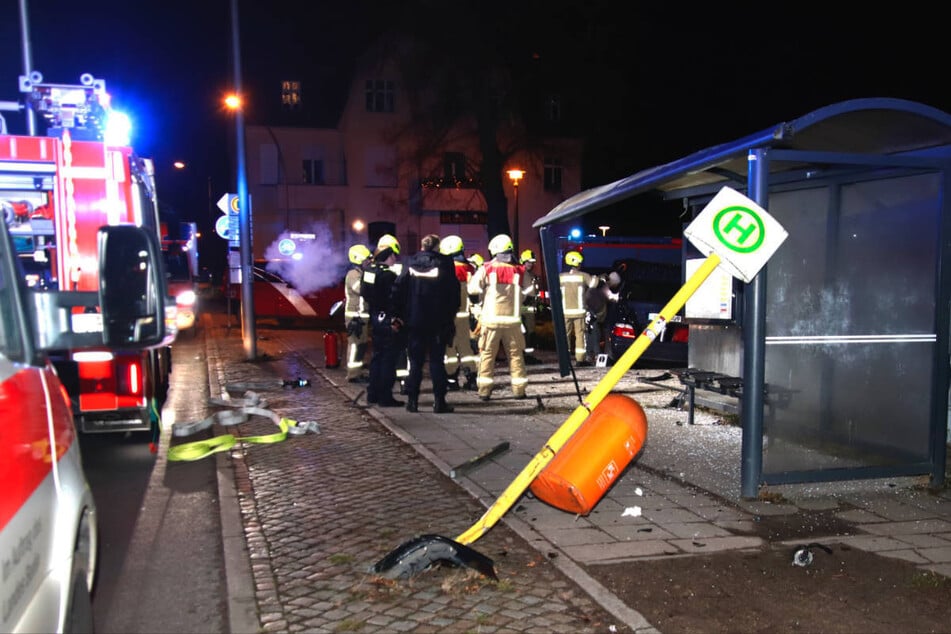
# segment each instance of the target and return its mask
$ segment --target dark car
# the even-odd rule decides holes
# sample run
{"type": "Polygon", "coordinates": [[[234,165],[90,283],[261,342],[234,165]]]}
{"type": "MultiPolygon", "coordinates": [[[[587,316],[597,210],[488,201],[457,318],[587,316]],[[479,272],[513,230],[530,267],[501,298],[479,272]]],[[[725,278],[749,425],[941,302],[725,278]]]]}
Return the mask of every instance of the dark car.
{"type": "MultiPolygon", "coordinates": [[[[681,288],[681,266],[637,260],[618,260],[611,269],[621,275],[618,301],[609,308],[604,324],[605,351],[611,364],[617,361],[627,350],[636,338],[681,288]]],[[[649,345],[639,359],[640,365],[653,364],[686,368],[689,328],[677,314],[667,325],[662,335],[649,345]]]]}

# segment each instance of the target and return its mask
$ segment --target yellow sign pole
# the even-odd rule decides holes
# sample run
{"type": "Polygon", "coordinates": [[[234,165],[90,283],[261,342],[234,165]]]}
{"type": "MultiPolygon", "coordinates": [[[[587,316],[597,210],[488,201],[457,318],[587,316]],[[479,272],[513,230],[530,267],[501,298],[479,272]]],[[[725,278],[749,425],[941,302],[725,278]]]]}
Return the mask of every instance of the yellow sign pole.
{"type": "Polygon", "coordinates": [[[662,327],[674,317],[720,263],[722,258],[712,252],[654,319],[591,391],[585,404],[577,407],[569,417],[549,439],[545,445],[523,469],[476,523],[456,538],[457,542],[467,545],[477,540],[496,524],[524,492],[539,473],[544,469],[557,453],[578,429],[590,413],[607,395],[662,331],[662,327]]]}

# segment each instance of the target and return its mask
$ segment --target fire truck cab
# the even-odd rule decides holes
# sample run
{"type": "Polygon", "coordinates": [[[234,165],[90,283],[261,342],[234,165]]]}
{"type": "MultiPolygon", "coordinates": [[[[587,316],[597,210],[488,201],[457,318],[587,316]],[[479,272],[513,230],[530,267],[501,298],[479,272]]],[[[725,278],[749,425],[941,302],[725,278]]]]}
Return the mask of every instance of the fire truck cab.
{"type": "MultiPolygon", "coordinates": [[[[160,241],[160,227],[152,161],[137,156],[131,147],[106,139],[102,129],[111,112],[103,82],[84,75],[81,86],[43,84],[41,76],[29,79],[27,89],[33,110],[43,115],[49,123],[46,137],[0,134],[0,210],[14,240],[15,251],[28,284],[39,291],[97,292],[97,232],[100,227],[124,224],[142,227],[160,241]]],[[[157,439],[159,412],[168,390],[172,350],[167,346],[141,350],[109,348],[75,350],[65,347],[50,351],[51,359],[69,395],[78,426],[82,432],[147,432],[140,437],[157,439]]],[[[167,281],[163,278],[161,287],[165,293],[167,281]]]]}

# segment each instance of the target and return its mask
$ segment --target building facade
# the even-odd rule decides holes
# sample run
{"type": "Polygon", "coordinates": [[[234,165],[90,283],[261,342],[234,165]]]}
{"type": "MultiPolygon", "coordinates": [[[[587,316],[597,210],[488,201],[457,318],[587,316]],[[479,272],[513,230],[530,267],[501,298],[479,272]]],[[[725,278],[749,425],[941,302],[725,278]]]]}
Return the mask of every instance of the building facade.
{"type": "MultiPolygon", "coordinates": [[[[392,233],[400,240],[406,254],[417,251],[421,237],[429,233],[461,235],[469,252],[488,256],[487,203],[483,188],[486,178],[501,178],[511,230],[519,249],[531,248],[539,252],[538,234],[531,228],[534,221],[581,188],[581,141],[573,137],[534,137],[531,146],[519,143],[526,136],[521,125],[499,126],[496,143],[503,149],[501,174],[483,174],[477,123],[464,117],[438,135],[420,125],[419,94],[406,91],[396,62],[370,56],[357,66],[336,128],[323,128],[248,124],[246,128],[247,176],[252,205],[252,247],[255,260],[280,258],[287,254],[276,247],[282,239],[313,240],[344,255],[349,244],[364,243],[372,248],[380,234],[392,233]],[[517,187],[506,171],[517,168],[525,172],[517,187]]],[[[289,108],[301,102],[298,82],[284,81],[280,97],[289,108]]],[[[551,97],[546,108],[539,107],[540,116],[555,119],[561,115],[551,97]]],[[[345,257],[329,260],[345,264],[345,257]]]]}

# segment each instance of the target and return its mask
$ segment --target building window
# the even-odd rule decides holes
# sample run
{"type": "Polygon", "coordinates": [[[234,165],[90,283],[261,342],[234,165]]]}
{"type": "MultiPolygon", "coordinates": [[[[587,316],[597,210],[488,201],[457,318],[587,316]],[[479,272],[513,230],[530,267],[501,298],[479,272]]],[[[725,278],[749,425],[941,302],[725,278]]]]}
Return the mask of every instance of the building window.
{"type": "Polygon", "coordinates": [[[445,184],[448,186],[464,182],[466,177],[466,169],[465,171],[466,162],[464,154],[456,152],[448,152],[444,154],[444,176],[445,184]]]}
{"type": "Polygon", "coordinates": [[[562,179],[563,169],[560,158],[556,157],[544,157],[544,167],[543,186],[545,191],[560,191],[562,186],[562,179]]]}
{"type": "Polygon", "coordinates": [[[366,80],[366,110],[369,112],[394,112],[394,82],[390,80],[385,80],[378,79],[374,80],[366,80]]]}
{"type": "Polygon", "coordinates": [[[288,110],[297,110],[302,107],[301,84],[299,81],[284,80],[282,84],[281,104],[283,109],[288,110]]]}
{"type": "Polygon", "coordinates": [[[305,159],[302,161],[303,171],[303,183],[313,185],[321,185],[325,184],[324,175],[324,164],[323,160],[317,159],[305,159]]]}
{"type": "Polygon", "coordinates": [[[559,96],[555,95],[550,95],[546,97],[545,106],[545,113],[546,119],[550,122],[559,122],[561,119],[561,100],[559,96]]]}

